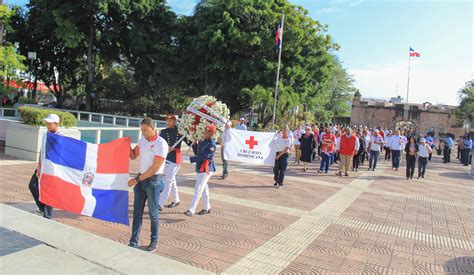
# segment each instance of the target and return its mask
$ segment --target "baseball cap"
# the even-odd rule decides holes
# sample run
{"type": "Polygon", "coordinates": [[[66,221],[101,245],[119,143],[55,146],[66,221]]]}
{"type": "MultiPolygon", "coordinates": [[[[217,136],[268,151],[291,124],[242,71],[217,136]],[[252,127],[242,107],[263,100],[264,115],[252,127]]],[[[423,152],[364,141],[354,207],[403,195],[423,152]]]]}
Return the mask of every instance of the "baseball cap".
{"type": "Polygon", "coordinates": [[[242,117],[241,116],[240,121],[245,120],[245,119],[246,118],[242,117]]]}
{"type": "Polygon", "coordinates": [[[422,137],[421,142],[426,142],[426,140],[427,139],[423,138],[422,137]]]}
{"type": "Polygon", "coordinates": [[[166,116],[166,120],[172,119],[170,120],[176,120],[176,116],[171,114],[166,116]]]}
{"type": "Polygon", "coordinates": [[[56,114],[48,114],[48,116],[43,120],[46,121],[48,123],[60,123],[60,119],[58,115],[56,114]]]}
{"type": "Polygon", "coordinates": [[[217,130],[215,125],[210,125],[206,126],[205,130],[211,132],[216,132],[216,130],[217,130]]]}

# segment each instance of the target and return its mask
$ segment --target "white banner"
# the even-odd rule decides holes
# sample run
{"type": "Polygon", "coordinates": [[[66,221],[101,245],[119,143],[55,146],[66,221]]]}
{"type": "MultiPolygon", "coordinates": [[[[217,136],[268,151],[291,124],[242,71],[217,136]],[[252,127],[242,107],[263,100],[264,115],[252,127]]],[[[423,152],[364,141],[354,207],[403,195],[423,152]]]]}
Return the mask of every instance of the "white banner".
{"type": "Polygon", "coordinates": [[[269,165],[274,165],[275,155],[276,155],[275,140],[278,134],[274,133],[264,132],[247,131],[232,129],[228,129],[223,133],[224,153],[224,160],[247,163],[269,165]]]}

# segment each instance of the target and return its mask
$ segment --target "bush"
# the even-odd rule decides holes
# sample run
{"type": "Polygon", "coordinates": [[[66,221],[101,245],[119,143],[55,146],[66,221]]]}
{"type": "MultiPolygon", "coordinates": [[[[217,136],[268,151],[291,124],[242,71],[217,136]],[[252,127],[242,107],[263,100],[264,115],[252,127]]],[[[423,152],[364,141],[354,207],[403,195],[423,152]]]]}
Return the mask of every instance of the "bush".
{"type": "Polygon", "coordinates": [[[23,106],[19,108],[21,122],[28,125],[37,126],[44,126],[47,124],[44,120],[48,114],[57,114],[60,118],[60,126],[68,128],[70,127],[74,127],[78,124],[75,116],[70,113],[49,109],[37,108],[35,107],[23,106]]]}
{"type": "Polygon", "coordinates": [[[20,98],[19,96],[18,103],[21,104],[36,104],[36,101],[34,99],[30,99],[26,97],[22,96],[20,98]]]}

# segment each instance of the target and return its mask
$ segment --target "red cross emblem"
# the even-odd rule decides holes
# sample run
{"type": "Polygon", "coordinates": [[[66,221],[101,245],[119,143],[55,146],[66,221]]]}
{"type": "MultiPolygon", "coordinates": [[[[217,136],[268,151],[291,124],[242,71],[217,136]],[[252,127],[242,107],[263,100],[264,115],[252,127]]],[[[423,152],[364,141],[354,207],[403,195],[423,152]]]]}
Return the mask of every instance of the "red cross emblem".
{"type": "Polygon", "coordinates": [[[249,149],[254,149],[254,146],[258,145],[258,140],[257,142],[254,138],[254,136],[250,136],[249,140],[246,140],[245,142],[248,146],[249,144],[249,149]]]}

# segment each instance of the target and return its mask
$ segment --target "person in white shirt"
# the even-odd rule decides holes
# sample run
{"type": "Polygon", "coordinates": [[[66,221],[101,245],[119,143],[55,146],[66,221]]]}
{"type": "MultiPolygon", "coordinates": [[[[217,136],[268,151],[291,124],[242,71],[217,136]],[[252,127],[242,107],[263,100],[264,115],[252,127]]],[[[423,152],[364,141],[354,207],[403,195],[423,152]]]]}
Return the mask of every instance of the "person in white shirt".
{"type": "Polygon", "coordinates": [[[130,159],[134,160],[139,157],[139,172],[137,176],[129,180],[128,185],[133,188],[134,194],[134,203],[133,218],[132,233],[129,246],[137,248],[142,222],[142,218],[146,201],[148,200],[148,205],[151,227],[150,245],[146,249],[151,252],[155,251],[157,247],[158,237],[159,215],[159,202],[160,194],[163,190],[164,186],[164,175],[165,162],[169,149],[167,141],[158,135],[153,121],[149,118],[144,118],[141,123],[141,131],[143,135],[136,146],[130,150],[130,159]]]}
{"type": "Polygon", "coordinates": [[[299,139],[303,136],[304,132],[301,127],[302,126],[298,126],[294,131],[293,134],[294,140],[293,138],[293,143],[295,151],[295,164],[298,163],[299,165],[300,161],[300,143],[299,139]]]}
{"type": "Polygon", "coordinates": [[[375,129],[372,136],[371,137],[368,148],[369,148],[370,152],[369,162],[369,166],[368,170],[371,171],[369,170],[375,171],[375,170],[381,147],[383,144],[383,139],[379,134],[379,130],[375,129]]]}
{"type": "Polygon", "coordinates": [[[291,145],[291,141],[288,135],[288,131],[286,129],[282,131],[281,135],[279,135],[275,141],[276,145],[276,151],[275,164],[273,169],[274,173],[274,181],[275,181],[274,185],[276,188],[280,188],[284,185],[283,182],[285,174],[288,164],[288,155],[291,145]]]}
{"type": "Polygon", "coordinates": [[[421,138],[421,144],[419,145],[418,158],[418,180],[420,177],[424,178],[425,173],[428,161],[429,155],[432,151],[432,150],[429,144],[427,143],[425,138],[421,138]]]}
{"type": "Polygon", "coordinates": [[[396,130],[394,134],[390,138],[387,145],[390,149],[392,153],[392,169],[396,171],[397,171],[400,166],[400,155],[402,151],[405,147],[405,139],[400,135],[400,131],[396,130]]]}
{"type": "Polygon", "coordinates": [[[247,129],[247,127],[245,123],[245,119],[246,118],[242,117],[240,118],[240,122],[236,127],[237,130],[242,130],[246,131],[247,129]]]}
{"type": "MultiPolygon", "coordinates": [[[[39,200],[39,184],[38,180],[41,174],[41,157],[37,164],[37,168],[31,179],[29,184],[29,188],[38,207],[37,213],[42,213],[44,218],[51,219],[53,210],[51,206],[46,205],[39,200]]],[[[43,120],[46,124],[48,132],[58,135],[64,136],[59,127],[60,121],[60,117],[56,114],[50,114],[43,120]]],[[[46,144],[47,133],[43,136],[43,140],[42,144],[46,144]]]]}

